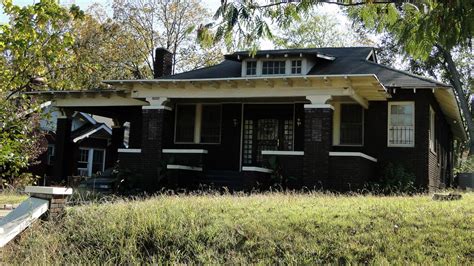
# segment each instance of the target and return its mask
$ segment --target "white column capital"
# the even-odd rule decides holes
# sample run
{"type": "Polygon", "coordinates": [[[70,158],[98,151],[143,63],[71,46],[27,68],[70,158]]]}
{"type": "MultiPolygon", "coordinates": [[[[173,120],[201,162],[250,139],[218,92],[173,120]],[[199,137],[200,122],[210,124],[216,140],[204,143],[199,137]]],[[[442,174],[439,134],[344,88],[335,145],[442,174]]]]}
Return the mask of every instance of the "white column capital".
{"type": "Polygon", "coordinates": [[[170,100],[166,97],[147,97],[146,100],[150,105],[146,106],[142,106],[142,109],[161,109],[170,110],[171,112],[172,108],[165,105],[170,100]]]}
{"type": "Polygon", "coordinates": [[[311,102],[311,104],[306,104],[305,103],[304,108],[308,109],[311,108],[328,108],[334,110],[334,107],[330,104],[326,103],[332,99],[332,96],[330,95],[309,95],[305,98],[311,102]]]}

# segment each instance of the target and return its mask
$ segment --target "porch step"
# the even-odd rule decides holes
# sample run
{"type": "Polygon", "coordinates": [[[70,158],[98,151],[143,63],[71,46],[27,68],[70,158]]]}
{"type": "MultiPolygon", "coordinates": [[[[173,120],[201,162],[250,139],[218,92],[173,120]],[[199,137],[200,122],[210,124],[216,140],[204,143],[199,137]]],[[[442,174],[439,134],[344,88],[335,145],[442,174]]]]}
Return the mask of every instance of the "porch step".
{"type": "Polygon", "coordinates": [[[200,180],[201,185],[206,185],[215,188],[221,188],[226,187],[231,190],[239,190],[243,189],[243,177],[242,173],[234,171],[222,171],[212,170],[207,172],[204,178],[200,180]]]}

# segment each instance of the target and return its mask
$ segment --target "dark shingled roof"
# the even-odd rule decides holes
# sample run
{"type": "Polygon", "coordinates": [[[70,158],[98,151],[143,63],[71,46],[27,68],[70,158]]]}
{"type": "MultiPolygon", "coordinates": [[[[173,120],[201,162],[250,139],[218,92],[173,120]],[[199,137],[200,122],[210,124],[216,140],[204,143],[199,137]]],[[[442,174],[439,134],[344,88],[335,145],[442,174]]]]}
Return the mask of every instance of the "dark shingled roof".
{"type": "MultiPolygon", "coordinates": [[[[449,85],[433,80],[406,72],[398,70],[367,60],[373,49],[372,47],[345,47],[341,48],[317,48],[295,49],[269,50],[261,50],[256,52],[255,57],[260,57],[268,55],[301,54],[308,56],[314,55],[317,64],[306,74],[311,75],[330,75],[375,74],[385,87],[416,88],[450,87],[449,85]],[[335,60],[329,60],[315,57],[317,54],[335,57],[335,60]]],[[[226,56],[224,61],[216,65],[160,78],[163,79],[200,79],[223,78],[230,78],[241,77],[241,59],[249,56],[249,51],[241,51],[226,56]]]]}

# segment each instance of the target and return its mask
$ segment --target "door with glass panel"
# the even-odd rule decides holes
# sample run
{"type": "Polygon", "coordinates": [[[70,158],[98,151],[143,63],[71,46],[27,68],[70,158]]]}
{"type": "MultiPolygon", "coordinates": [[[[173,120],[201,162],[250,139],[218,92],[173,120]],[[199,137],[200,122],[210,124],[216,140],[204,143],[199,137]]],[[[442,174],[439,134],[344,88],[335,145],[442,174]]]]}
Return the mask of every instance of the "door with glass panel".
{"type": "Polygon", "coordinates": [[[293,137],[294,133],[293,126],[293,105],[286,105],[249,106],[245,106],[244,111],[243,142],[243,165],[259,165],[262,161],[262,151],[267,150],[271,151],[282,150],[293,150],[293,137]]]}

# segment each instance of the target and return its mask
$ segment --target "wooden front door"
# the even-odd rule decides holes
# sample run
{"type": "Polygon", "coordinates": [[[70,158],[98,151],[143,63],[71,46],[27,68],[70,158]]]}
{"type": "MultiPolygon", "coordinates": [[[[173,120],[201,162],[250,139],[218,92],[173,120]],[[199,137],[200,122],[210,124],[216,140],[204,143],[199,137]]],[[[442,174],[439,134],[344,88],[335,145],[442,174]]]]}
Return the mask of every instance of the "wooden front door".
{"type": "Polygon", "coordinates": [[[294,127],[293,114],[293,104],[273,104],[271,105],[246,105],[244,109],[243,147],[243,161],[243,165],[259,165],[262,161],[262,150],[293,150],[294,127]]]}

